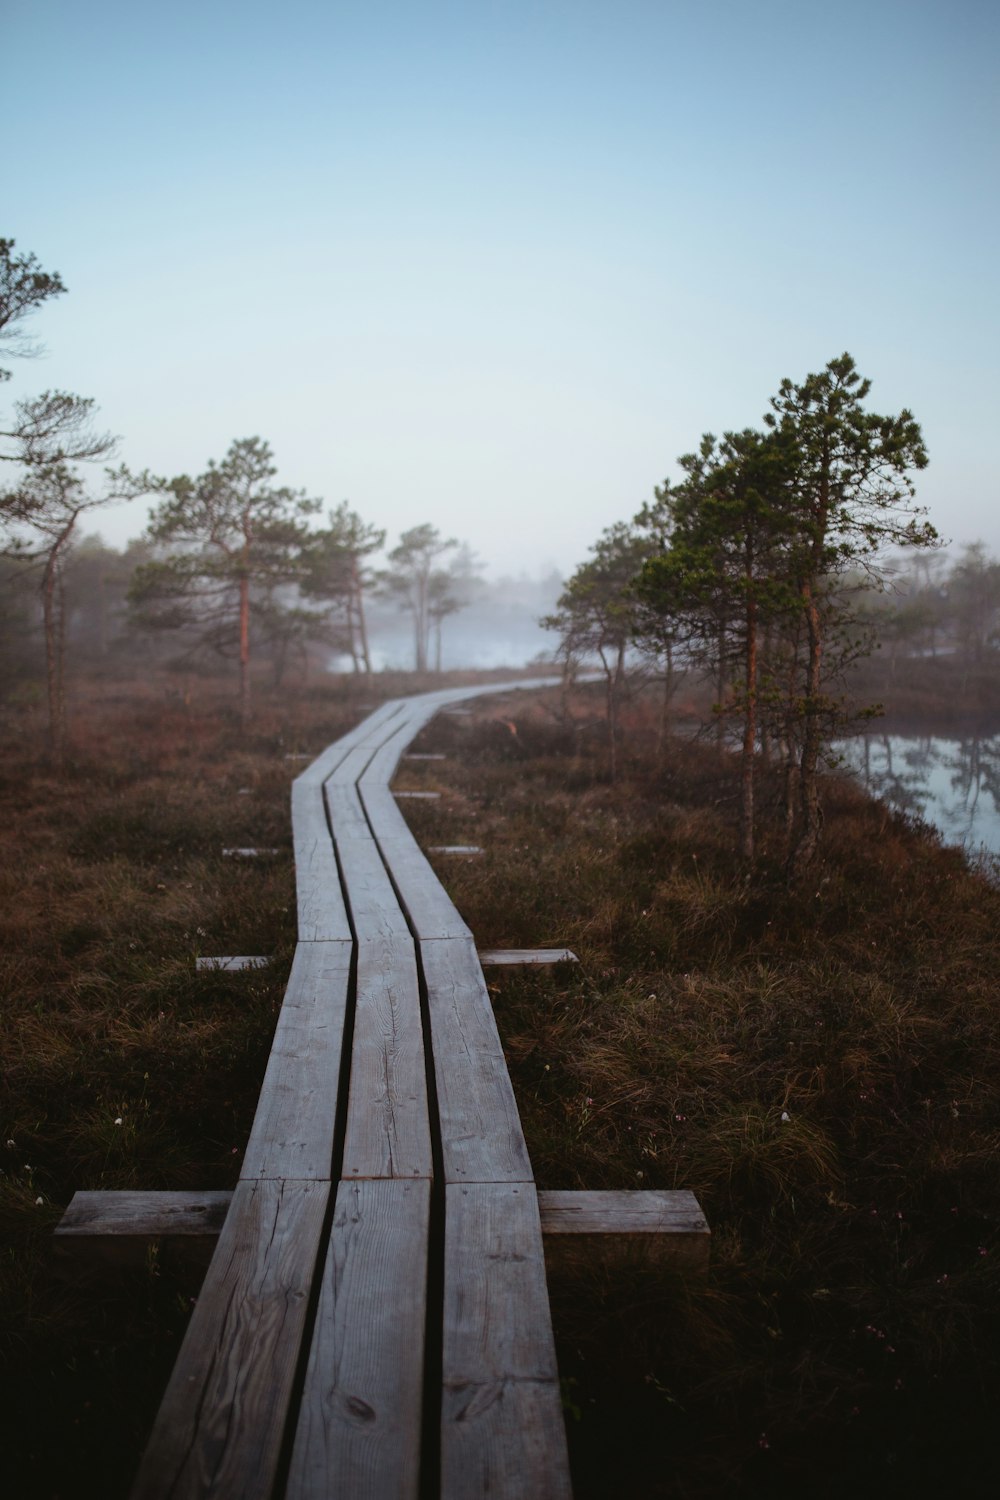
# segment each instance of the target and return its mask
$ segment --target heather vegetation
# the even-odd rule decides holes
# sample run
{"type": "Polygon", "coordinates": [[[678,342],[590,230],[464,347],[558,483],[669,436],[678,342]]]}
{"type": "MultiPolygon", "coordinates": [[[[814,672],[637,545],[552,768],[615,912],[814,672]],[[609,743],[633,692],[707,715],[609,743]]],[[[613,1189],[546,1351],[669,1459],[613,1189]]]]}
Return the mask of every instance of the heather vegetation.
{"type": "MultiPolygon", "coordinates": [[[[739,758],[682,735],[658,746],[656,701],[632,703],[614,781],[601,720],[578,709],[571,722],[538,709],[470,728],[441,723],[425,743],[453,754],[421,775],[447,791],[443,804],[408,804],[426,843],[475,840],[487,850],[480,860],[441,862],[443,877],[481,943],[514,946],[569,944],[582,962],[553,971],[492,971],[491,989],[539,1183],[545,1187],[691,1188],[713,1225],[712,1267],[706,1279],[592,1277],[553,1289],[578,1494],[686,1497],[991,1493],[991,1430],[998,1390],[1000,1059],[993,936],[1000,913],[1000,893],[930,834],[832,776],[820,783],[826,834],[808,883],[789,888],[784,873],[783,785],[779,768],[761,773],[759,864],[750,880],[738,856],[739,758]]],[[[681,688],[677,713],[690,726],[688,692],[681,688]]]]}
{"type": "MultiPolygon", "coordinates": [[[[441,802],[405,804],[422,844],[482,844],[479,859],[438,856],[441,875],[483,946],[570,945],[581,963],[549,972],[490,971],[490,985],[539,1184],[546,1187],[686,1187],[697,1193],[713,1228],[712,1264],[706,1278],[595,1275],[552,1286],[578,1496],[686,1497],[909,1492],[979,1494],[996,1396],[1000,1113],[993,940],[1000,894],[927,833],[830,775],[821,782],[826,835],[808,885],[787,886],[780,767],[761,773],[757,868],[750,880],[738,854],[739,760],[692,733],[709,712],[688,677],[674,696],[677,735],[662,737],[655,689],[628,702],[616,777],[612,780],[600,686],[436,722],[418,747],[449,759],[407,763],[406,785],[443,791],[441,802]]],[[[299,692],[260,684],[254,729],[243,731],[227,683],[198,683],[189,701],[163,698],[163,685],[97,687],[61,777],[37,759],[38,710],[8,710],[4,722],[4,1096],[2,1166],[6,1460],[19,1496],[124,1495],[199,1283],[163,1250],[143,1267],[94,1283],[52,1265],[50,1231],[77,1188],[232,1186],[249,1128],[295,936],[287,793],[297,754],[314,754],[364,712],[352,678],[299,692]],[[269,968],[241,974],[196,974],[195,955],[227,952],[273,954],[269,968]],[[266,860],[232,861],[221,849],[249,844],[279,849],[266,860]]]]}

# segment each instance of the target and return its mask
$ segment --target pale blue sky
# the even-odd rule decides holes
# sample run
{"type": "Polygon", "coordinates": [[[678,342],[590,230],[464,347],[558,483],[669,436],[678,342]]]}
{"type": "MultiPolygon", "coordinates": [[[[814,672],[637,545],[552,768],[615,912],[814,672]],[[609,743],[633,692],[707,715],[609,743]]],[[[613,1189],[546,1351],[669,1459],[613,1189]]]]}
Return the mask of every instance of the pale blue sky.
{"type": "MultiPolygon", "coordinates": [[[[704,432],[757,423],[783,375],[798,379],[847,348],[874,382],[872,405],[887,412],[908,405],[922,424],[932,460],[919,492],[948,536],[1000,543],[995,429],[1000,355],[997,295],[1000,8],[990,0],[859,0],[619,1],[285,3],[4,0],[3,185],[0,231],[62,273],[70,291],[34,319],[47,359],[19,365],[5,399],[54,386],[95,396],[130,465],[197,473],[235,438],[258,433],[272,444],[283,481],[354,508],[392,533],[426,520],[471,542],[496,571],[575,565],[604,526],[631,515],[704,432]]],[[[142,529],[138,505],[104,527],[116,542],[142,529]]]]}

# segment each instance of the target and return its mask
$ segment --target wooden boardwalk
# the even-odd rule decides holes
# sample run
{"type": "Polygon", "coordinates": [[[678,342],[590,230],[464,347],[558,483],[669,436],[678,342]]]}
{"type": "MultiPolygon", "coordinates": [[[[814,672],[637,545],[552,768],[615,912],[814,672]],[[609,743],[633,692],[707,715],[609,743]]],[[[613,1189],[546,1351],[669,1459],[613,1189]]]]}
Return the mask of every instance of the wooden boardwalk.
{"type": "Polygon", "coordinates": [[[299,941],[240,1177],[135,1484],[133,1500],[334,1500],[432,1500],[558,1500],[571,1492],[545,1276],[538,1196],[474,940],[410,834],[388,784],[401,755],[433,714],[482,693],[543,685],[535,682],[445,691],[385,704],[312,763],[294,782],[292,798],[299,941]]]}

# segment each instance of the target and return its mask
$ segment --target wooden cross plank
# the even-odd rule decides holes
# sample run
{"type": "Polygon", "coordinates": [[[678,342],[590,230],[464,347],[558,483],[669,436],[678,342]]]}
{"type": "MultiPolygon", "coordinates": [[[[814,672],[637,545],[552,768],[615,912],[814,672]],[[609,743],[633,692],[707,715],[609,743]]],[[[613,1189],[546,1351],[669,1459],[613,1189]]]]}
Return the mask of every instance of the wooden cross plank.
{"type": "MultiPolygon", "coordinates": [[[[597,1264],[611,1271],[623,1265],[655,1271],[700,1272],[709,1264],[711,1233],[694,1194],[681,1190],[568,1191],[540,1189],[537,1195],[548,1275],[597,1264]]],[[[186,1258],[206,1265],[220,1233],[233,1191],[97,1190],[76,1192],[54,1233],[54,1251],[65,1261],[87,1258],[93,1266],[141,1265],[151,1244],[173,1246],[186,1258]]]]}
{"type": "Polygon", "coordinates": [[[419,1492],[430,1197],[430,1182],[378,1180],[340,1183],[304,1386],[285,1500],[415,1500],[419,1492]]]}
{"type": "Polygon", "coordinates": [[[564,948],[540,948],[536,949],[485,949],[478,951],[481,965],[506,966],[547,965],[564,962],[575,963],[579,961],[577,957],[571,950],[564,948]]]}
{"type": "Polygon", "coordinates": [[[536,1194],[532,1184],[457,1184],[446,1188],[441,1500],[464,1500],[489,1494],[492,1500],[520,1500],[536,1496],[551,1500],[570,1500],[571,1493],[556,1360],[545,1277],[536,1194]]]}
{"type": "Polygon", "coordinates": [[[262,1181],[238,1185],[169,1383],[132,1492],[132,1500],[222,1500],[270,1500],[279,1464],[330,1184],[262,1181]]]}
{"type": "Polygon", "coordinates": [[[646,1265],[681,1271],[705,1271],[709,1260],[711,1233],[694,1193],[682,1190],[572,1191],[540,1191],[538,1198],[548,1271],[565,1273],[577,1266],[591,1268],[597,1263],[609,1267],[646,1265]]]}
{"type": "Polygon", "coordinates": [[[231,1191],[171,1191],[104,1190],[75,1192],[53,1235],[53,1250],[64,1261],[85,1250],[90,1260],[112,1268],[141,1263],[151,1243],[163,1238],[183,1258],[207,1264],[226,1219],[232,1196],[231,1191]]]}
{"type": "Polygon", "coordinates": [[[319,943],[298,944],[281,1010],[242,1167],[241,1178],[282,1178],[321,1180],[330,1178],[343,1038],[351,972],[352,946],[349,942],[319,943]]]}
{"type": "Polygon", "coordinates": [[[445,1182],[531,1182],[532,1172],[515,1099],[482,970],[471,938],[422,942],[420,950],[427,999],[438,1102],[445,1182]]]}

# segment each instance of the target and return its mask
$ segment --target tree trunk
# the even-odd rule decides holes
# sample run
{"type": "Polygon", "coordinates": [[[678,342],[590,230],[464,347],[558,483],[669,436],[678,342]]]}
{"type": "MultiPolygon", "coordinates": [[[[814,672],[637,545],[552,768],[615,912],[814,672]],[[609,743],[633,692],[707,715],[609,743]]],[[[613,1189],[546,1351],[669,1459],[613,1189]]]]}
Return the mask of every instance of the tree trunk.
{"type": "Polygon", "coordinates": [[[799,835],[789,862],[789,875],[793,883],[811,862],[818,846],[821,828],[821,815],[818,786],[818,766],[822,735],[819,710],[822,678],[822,636],[819,610],[811,582],[807,582],[802,589],[808,649],[803,737],[799,769],[799,805],[801,817],[799,835]]]}
{"type": "Polygon", "coordinates": [[[615,675],[614,669],[609,663],[605,655],[603,646],[598,649],[605,677],[606,713],[608,728],[608,735],[611,782],[615,783],[617,772],[617,741],[615,675]]]}
{"type": "Polygon", "coordinates": [[[422,580],[417,583],[417,593],[414,611],[415,643],[415,669],[417,673],[426,673],[427,668],[429,637],[429,622],[427,614],[427,590],[426,581],[422,580]]]}
{"type": "Polygon", "coordinates": [[[747,579],[745,666],[745,687],[746,695],[741,763],[741,855],[745,861],[752,862],[754,858],[754,784],[757,718],[757,614],[756,601],[753,595],[748,570],[747,579]]]}
{"type": "Polygon", "coordinates": [[[239,590],[239,622],[240,702],[241,721],[245,724],[249,722],[251,711],[250,681],[249,604],[249,576],[245,571],[240,575],[239,590]]]}
{"type": "Polygon", "coordinates": [[[796,801],[797,779],[797,768],[793,741],[789,739],[786,745],[786,753],[784,771],[785,842],[790,848],[794,830],[796,801]]]}
{"type": "Polygon", "coordinates": [[[372,672],[371,660],[364,608],[362,583],[357,558],[353,556],[351,565],[352,571],[352,590],[361,658],[366,676],[370,677],[372,672]]]}
{"type": "Polygon", "coordinates": [[[672,643],[668,642],[665,647],[666,662],[661,703],[657,729],[656,750],[657,763],[661,762],[670,724],[670,706],[674,690],[674,671],[672,643]]]}

